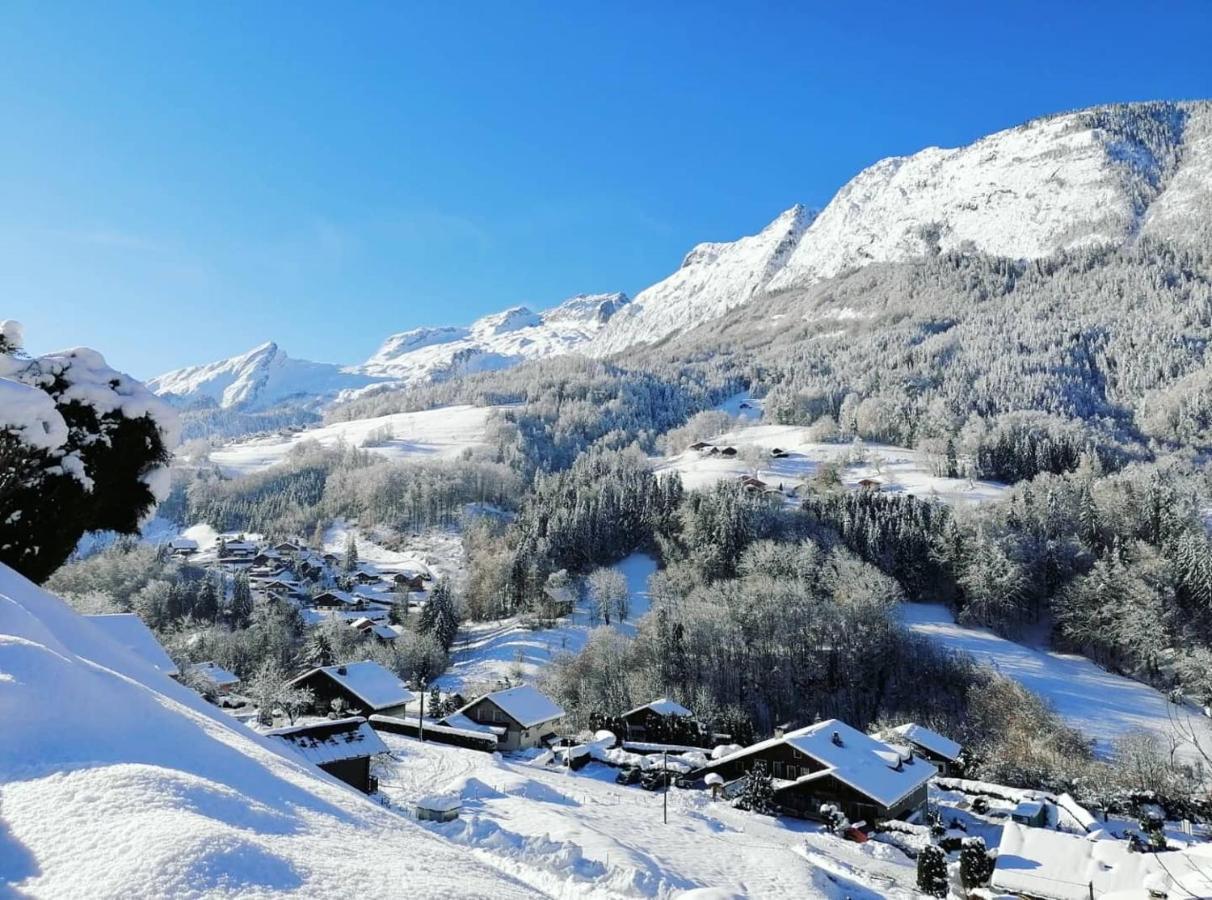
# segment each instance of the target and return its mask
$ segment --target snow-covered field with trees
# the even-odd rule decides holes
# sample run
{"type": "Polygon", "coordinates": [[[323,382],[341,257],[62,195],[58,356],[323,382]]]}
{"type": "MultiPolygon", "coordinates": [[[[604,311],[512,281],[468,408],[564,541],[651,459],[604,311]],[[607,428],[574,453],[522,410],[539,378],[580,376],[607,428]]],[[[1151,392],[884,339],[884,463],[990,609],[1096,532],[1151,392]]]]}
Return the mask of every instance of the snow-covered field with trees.
{"type": "Polygon", "coordinates": [[[902,620],[912,631],[927,636],[951,650],[969,655],[1044,697],[1067,722],[1095,741],[1098,751],[1104,755],[1109,754],[1116,739],[1135,730],[1155,734],[1165,749],[1174,746],[1177,757],[1193,762],[1203,759],[1190,741],[1194,736],[1206,751],[1212,753],[1212,720],[1188,704],[1172,704],[1165,695],[1143,683],[1103,669],[1083,656],[1030,647],[1004,638],[985,628],[957,624],[947,607],[933,604],[907,603],[901,607],[902,620]]]}
{"type": "Polygon", "coordinates": [[[654,461],[656,473],[678,472],[687,490],[706,489],[721,481],[754,476],[771,487],[798,492],[827,464],[834,467],[843,486],[855,487],[863,480],[878,481],[882,491],[907,493],[952,504],[977,503],[1001,498],[1007,486],[994,482],[935,475],[936,461],[921,451],[885,445],[861,443],[830,443],[810,440],[806,427],[764,424],[744,424],[734,429],[703,440],[717,449],[736,448],[736,456],[725,456],[688,448],[654,461]],[[786,452],[783,458],[773,458],[770,452],[777,449],[786,452]]]}
{"type": "Polygon", "coordinates": [[[231,443],[209,452],[209,460],[230,474],[244,474],[261,471],[286,460],[292,450],[305,442],[312,441],[329,448],[344,446],[363,448],[391,459],[449,460],[457,458],[465,450],[485,445],[487,425],[494,408],[463,405],[408,413],[400,413],[368,419],[338,422],[321,427],[252,438],[231,443]]]}

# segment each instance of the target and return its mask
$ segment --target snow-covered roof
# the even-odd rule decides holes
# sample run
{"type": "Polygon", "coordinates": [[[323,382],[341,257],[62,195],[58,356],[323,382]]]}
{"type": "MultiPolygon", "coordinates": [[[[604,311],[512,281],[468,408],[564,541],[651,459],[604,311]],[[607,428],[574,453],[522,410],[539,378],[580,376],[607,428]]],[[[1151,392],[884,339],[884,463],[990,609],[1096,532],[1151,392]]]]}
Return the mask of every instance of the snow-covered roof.
{"type": "Polygon", "coordinates": [[[371,626],[370,631],[377,637],[383,640],[393,641],[399,638],[400,633],[390,626],[380,623],[376,623],[371,626]]]}
{"type": "Polygon", "coordinates": [[[563,717],[566,712],[552,700],[529,684],[519,686],[487,694],[471,702],[458,711],[460,713],[484,700],[489,700],[524,728],[528,728],[563,717]]]}
{"type": "Polygon", "coordinates": [[[313,603],[322,601],[327,598],[331,598],[343,604],[350,605],[355,605],[359,602],[352,595],[344,591],[338,590],[325,590],[319,594],[313,599],[313,603]]]}
{"type": "Polygon", "coordinates": [[[415,696],[396,675],[375,661],[365,660],[356,662],[313,669],[293,679],[291,684],[301,682],[317,672],[321,672],[353,694],[374,711],[403,705],[414,700],[415,696]]]}
{"type": "Polygon", "coordinates": [[[103,631],[113,640],[167,675],[177,675],[179,670],[152,632],[137,615],[130,613],[91,615],[85,617],[103,631]]]}
{"type": "Polygon", "coordinates": [[[170,548],[176,550],[196,550],[200,547],[198,541],[189,538],[181,537],[177,537],[169,541],[170,548]]]}
{"type": "Polygon", "coordinates": [[[910,743],[951,762],[957,761],[962,751],[961,745],[954,741],[939,734],[932,730],[914,723],[907,723],[892,729],[894,733],[900,736],[910,743]]]}
{"type": "Polygon", "coordinates": [[[442,724],[454,729],[492,735],[496,737],[504,736],[508,730],[503,726],[495,726],[476,722],[462,713],[455,713],[445,717],[441,720],[442,724]]]}
{"type": "Polygon", "coordinates": [[[463,800],[458,795],[450,794],[431,794],[423,796],[415,801],[415,807],[436,812],[448,812],[461,809],[463,800]]]}
{"type": "Polygon", "coordinates": [[[692,712],[669,698],[661,698],[646,704],[635,708],[622,715],[626,717],[643,710],[647,709],[658,715],[666,717],[672,716],[681,717],[692,717],[692,712]]]}
{"type": "Polygon", "coordinates": [[[225,687],[240,683],[240,678],[233,673],[221,667],[212,661],[197,663],[190,667],[192,672],[209,681],[218,687],[225,687]]]}
{"type": "Polygon", "coordinates": [[[1212,897],[1212,852],[1204,845],[1189,850],[1156,854],[1130,852],[1128,842],[1115,839],[1103,839],[1005,823],[990,887],[1003,891],[1061,900],[1086,900],[1092,893],[1099,897],[1110,895],[1145,898],[1150,888],[1160,889],[1172,897],[1212,897]]]}
{"type": "Polygon", "coordinates": [[[825,770],[802,778],[798,782],[829,775],[887,807],[891,807],[924,784],[937,773],[937,769],[922,759],[906,755],[836,719],[830,719],[759,743],[712,761],[707,768],[713,768],[762,750],[782,744],[788,745],[823,765],[825,770]]]}
{"type": "Polygon", "coordinates": [[[387,747],[364,717],[353,717],[338,720],[274,730],[266,733],[268,737],[275,738],[289,744],[294,752],[313,764],[320,765],[387,752],[387,747]]]}

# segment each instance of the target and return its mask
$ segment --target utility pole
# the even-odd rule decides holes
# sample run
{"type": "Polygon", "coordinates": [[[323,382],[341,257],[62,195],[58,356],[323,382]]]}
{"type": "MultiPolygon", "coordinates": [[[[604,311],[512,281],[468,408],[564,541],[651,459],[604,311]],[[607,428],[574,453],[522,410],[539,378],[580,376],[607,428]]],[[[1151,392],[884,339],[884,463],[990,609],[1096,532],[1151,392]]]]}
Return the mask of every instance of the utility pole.
{"type": "Polygon", "coordinates": [[[664,783],[663,800],[663,823],[667,825],[668,819],[668,798],[669,780],[667,762],[668,750],[662,751],[663,757],[663,779],[664,783]]]}

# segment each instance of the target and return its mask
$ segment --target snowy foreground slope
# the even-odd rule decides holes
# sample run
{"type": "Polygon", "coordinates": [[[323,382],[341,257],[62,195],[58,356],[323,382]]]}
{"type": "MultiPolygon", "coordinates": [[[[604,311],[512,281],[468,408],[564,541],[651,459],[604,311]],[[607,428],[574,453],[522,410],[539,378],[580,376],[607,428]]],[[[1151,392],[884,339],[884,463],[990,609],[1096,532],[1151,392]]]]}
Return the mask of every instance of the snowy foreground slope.
{"type": "Polygon", "coordinates": [[[910,156],[883,159],[852,178],[814,219],[798,206],[786,211],[756,236],[695,247],[675,274],[639,293],[590,346],[589,353],[604,356],[693,328],[761,294],[800,288],[875,262],[899,262],[934,253],[968,248],[1010,258],[1041,258],[1061,250],[1101,244],[1121,245],[1144,235],[1179,241],[1206,240],[1212,205],[1212,102],[1148,103],[1102,107],[1040,119],[991,135],[959,149],[928,148],[910,156]]]}
{"type": "Polygon", "coordinates": [[[531,897],[535,893],[517,880],[287,755],[115,644],[58,599],[0,565],[0,785],[0,896],[71,897],[254,897],[289,891],[301,896],[531,897]]]}

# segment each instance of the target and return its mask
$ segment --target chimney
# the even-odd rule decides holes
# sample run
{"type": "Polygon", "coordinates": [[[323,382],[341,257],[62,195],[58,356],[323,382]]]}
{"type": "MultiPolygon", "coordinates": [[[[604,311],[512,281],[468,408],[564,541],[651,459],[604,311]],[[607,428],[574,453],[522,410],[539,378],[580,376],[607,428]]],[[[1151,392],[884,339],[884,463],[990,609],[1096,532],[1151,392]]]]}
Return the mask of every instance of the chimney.
{"type": "Polygon", "coordinates": [[[843,741],[839,732],[835,730],[832,733],[831,740],[833,744],[840,747],[843,746],[843,741]]]}
{"type": "Polygon", "coordinates": [[[774,738],[784,738],[789,731],[793,730],[791,722],[785,722],[776,725],[774,728],[774,738]]]}
{"type": "Polygon", "coordinates": [[[347,675],[347,666],[342,665],[337,668],[337,674],[342,675],[342,676],[347,675]]]}

